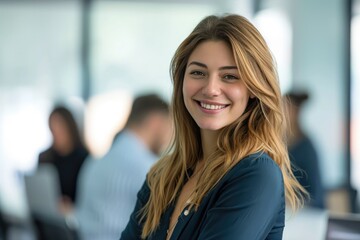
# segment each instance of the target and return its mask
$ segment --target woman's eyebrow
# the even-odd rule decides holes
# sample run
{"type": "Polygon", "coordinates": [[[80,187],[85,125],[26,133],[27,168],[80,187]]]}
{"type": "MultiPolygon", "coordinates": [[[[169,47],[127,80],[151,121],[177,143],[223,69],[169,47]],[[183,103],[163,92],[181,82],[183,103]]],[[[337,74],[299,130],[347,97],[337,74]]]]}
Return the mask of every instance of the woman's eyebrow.
{"type": "Polygon", "coordinates": [[[238,69],[237,66],[222,66],[224,67],[220,67],[219,70],[232,70],[233,69],[237,70],[238,69]]]}
{"type": "Polygon", "coordinates": [[[205,68],[207,68],[207,65],[196,61],[193,61],[189,63],[188,66],[193,65],[199,66],[205,68]]]}
{"type": "MultiPolygon", "coordinates": [[[[189,67],[190,65],[194,65],[199,66],[204,68],[208,68],[207,65],[200,62],[194,61],[193,61],[189,63],[188,66],[189,67]]],[[[220,67],[219,70],[230,70],[234,69],[236,70],[238,69],[237,66],[222,66],[224,67],[220,67]]]]}

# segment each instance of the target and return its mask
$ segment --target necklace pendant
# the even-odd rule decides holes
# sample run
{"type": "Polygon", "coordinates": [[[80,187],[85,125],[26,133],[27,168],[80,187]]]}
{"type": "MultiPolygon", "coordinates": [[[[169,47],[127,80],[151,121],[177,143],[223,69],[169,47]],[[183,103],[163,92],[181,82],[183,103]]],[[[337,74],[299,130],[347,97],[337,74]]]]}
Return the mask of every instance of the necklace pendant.
{"type": "Polygon", "coordinates": [[[186,217],[189,213],[189,210],[186,209],[184,212],[184,214],[186,217]]]}

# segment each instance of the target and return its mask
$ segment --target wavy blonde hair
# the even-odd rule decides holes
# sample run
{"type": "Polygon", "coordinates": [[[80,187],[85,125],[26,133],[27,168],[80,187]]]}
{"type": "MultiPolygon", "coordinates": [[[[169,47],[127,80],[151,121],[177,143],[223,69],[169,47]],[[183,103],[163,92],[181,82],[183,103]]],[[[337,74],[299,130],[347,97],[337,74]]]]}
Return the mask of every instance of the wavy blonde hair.
{"type": "Polygon", "coordinates": [[[182,92],[184,75],[189,57],[199,43],[209,40],[226,42],[232,50],[241,78],[249,90],[256,98],[250,99],[244,112],[236,121],[221,129],[217,142],[217,147],[207,161],[192,195],[190,207],[196,210],[204,196],[208,193],[227,172],[243,158],[253,153],[260,152],[266,152],[278,165],[282,171],[287,201],[295,209],[303,204],[302,194],[304,190],[296,180],[292,172],[285,141],[285,133],[286,119],[274,62],[268,46],[259,32],[246,18],[236,15],[226,15],[221,17],[210,16],[203,19],[177,49],[171,63],[170,71],[173,83],[172,114],[174,121],[174,139],[168,154],[160,159],[152,168],[148,174],[147,179],[150,190],[150,198],[141,213],[144,224],[142,232],[142,238],[146,238],[158,227],[161,216],[169,205],[174,203],[188,177],[188,169],[194,169],[198,160],[203,157],[201,145],[200,129],[192,118],[185,106],[182,92]]]}

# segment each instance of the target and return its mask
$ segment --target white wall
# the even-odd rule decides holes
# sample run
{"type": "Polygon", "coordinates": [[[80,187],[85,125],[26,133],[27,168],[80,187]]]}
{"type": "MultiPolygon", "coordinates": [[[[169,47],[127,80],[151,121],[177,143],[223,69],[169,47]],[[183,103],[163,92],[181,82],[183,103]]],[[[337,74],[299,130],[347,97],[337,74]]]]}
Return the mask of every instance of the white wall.
{"type": "Polygon", "coordinates": [[[293,83],[295,88],[306,89],[310,92],[311,98],[304,110],[304,125],[310,135],[313,139],[320,155],[321,165],[324,181],[327,187],[335,187],[345,182],[345,143],[344,138],[346,122],[345,121],[345,99],[349,96],[345,96],[345,68],[344,64],[345,54],[345,11],[345,1],[341,0],[298,0],[293,2],[290,10],[293,24],[293,83]]]}

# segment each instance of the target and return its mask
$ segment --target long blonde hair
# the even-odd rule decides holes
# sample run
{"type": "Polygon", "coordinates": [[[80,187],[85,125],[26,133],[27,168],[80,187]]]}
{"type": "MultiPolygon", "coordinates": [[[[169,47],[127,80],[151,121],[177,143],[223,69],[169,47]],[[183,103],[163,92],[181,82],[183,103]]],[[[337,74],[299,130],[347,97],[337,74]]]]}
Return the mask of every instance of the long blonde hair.
{"type": "Polygon", "coordinates": [[[158,227],[161,216],[169,205],[174,203],[188,177],[188,170],[194,168],[198,160],[203,157],[201,145],[200,129],[194,121],[184,105],[182,89],[184,76],[188,59],[190,55],[199,43],[208,40],[224,41],[231,47],[241,78],[249,90],[255,97],[249,101],[245,111],[236,121],[222,129],[217,141],[217,147],[208,159],[192,195],[190,208],[197,208],[203,198],[232,167],[247,155],[258,152],[266,152],[278,165],[282,172],[287,199],[291,206],[296,209],[303,204],[302,197],[303,189],[296,180],[292,172],[284,137],[286,123],[283,104],[278,82],[274,61],[266,43],[261,35],[253,25],[246,18],[236,15],[226,15],[221,17],[213,16],[207,17],[200,22],[186,39],[179,46],[172,60],[170,71],[173,83],[172,112],[174,123],[174,139],[169,154],[161,158],[152,168],[148,174],[147,181],[151,191],[149,199],[142,212],[142,219],[145,220],[142,232],[142,238],[146,238],[158,227]]]}

